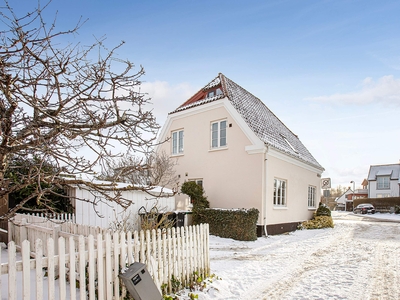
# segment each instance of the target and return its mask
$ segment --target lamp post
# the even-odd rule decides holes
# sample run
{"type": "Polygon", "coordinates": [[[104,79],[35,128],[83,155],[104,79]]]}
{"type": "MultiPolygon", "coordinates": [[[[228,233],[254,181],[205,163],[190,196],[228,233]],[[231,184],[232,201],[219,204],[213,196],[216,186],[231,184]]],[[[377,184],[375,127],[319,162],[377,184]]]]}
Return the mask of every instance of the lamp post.
{"type": "Polygon", "coordinates": [[[352,197],[353,207],[353,211],[354,209],[354,200],[355,186],[355,181],[351,181],[350,183],[353,183],[352,197]]]}

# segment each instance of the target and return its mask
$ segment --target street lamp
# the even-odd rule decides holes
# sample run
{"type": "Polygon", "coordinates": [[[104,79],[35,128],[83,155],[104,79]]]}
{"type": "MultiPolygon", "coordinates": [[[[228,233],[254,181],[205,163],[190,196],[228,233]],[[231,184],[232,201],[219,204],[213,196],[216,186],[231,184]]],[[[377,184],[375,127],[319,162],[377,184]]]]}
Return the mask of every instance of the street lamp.
{"type": "Polygon", "coordinates": [[[350,183],[353,183],[353,194],[352,192],[353,196],[352,194],[353,209],[354,209],[354,200],[355,186],[355,181],[351,181],[350,183]]]}

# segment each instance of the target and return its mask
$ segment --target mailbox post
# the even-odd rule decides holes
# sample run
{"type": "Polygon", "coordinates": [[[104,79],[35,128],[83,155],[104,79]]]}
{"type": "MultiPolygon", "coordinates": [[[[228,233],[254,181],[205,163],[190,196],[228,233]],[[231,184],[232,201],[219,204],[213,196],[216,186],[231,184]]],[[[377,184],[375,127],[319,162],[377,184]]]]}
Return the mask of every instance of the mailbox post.
{"type": "Polygon", "coordinates": [[[162,300],[163,298],[161,294],[156,286],[154,282],[143,263],[135,262],[127,268],[124,273],[120,273],[119,276],[121,278],[132,297],[136,300],[162,300]]]}

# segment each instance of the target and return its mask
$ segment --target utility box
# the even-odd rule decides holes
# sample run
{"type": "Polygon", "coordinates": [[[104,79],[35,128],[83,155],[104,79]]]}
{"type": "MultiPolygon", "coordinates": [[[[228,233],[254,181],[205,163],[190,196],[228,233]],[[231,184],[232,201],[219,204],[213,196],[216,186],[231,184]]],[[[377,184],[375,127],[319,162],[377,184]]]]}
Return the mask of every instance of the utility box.
{"type": "Polygon", "coordinates": [[[130,294],[135,300],[162,300],[163,298],[161,294],[155,284],[151,276],[143,263],[136,262],[131,264],[124,273],[120,273],[119,276],[121,278],[130,294]]]}

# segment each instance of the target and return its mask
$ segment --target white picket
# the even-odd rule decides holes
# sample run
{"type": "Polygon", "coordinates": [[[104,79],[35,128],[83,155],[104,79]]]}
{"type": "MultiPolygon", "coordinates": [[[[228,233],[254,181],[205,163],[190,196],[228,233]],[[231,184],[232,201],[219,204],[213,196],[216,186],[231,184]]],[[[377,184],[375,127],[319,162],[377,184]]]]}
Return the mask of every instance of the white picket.
{"type": "MultiPolygon", "coordinates": [[[[76,283],[76,263],[75,244],[74,237],[70,235],[69,240],[69,272],[70,292],[70,299],[72,300],[76,300],[76,287],[75,289],[76,283]]],[[[44,299],[42,298],[36,298],[39,299],[44,299]]]]}
{"type": "MultiPolygon", "coordinates": [[[[58,299],[77,299],[78,293],[80,299],[117,299],[125,297],[127,293],[124,286],[120,286],[119,274],[121,270],[135,261],[139,261],[145,263],[158,288],[163,284],[167,284],[167,290],[171,292],[171,281],[172,275],[186,286],[190,281],[195,271],[204,276],[209,273],[208,230],[208,225],[202,225],[191,227],[182,227],[175,229],[145,231],[129,233],[121,232],[97,231],[96,236],[90,235],[86,237],[71,233],[66,241],[64,231],[59,231],[61,237],[56,241],[48,237],[45,245],[41,239],[35,241],[34,251],[28,239],[21,243],[22,257],[22,262],[16,262],[16,255],[17,247],[12,240],[8,246],[8,263],[1,265],[2,274],[8,273],[8,299],[31,299],[31,281],[35,280],[37,299],[43,299],[44,278],[46,279],[48,299],[53,299],[58,295],[58,299]],[[22,272],[22,290],[17,288],[17,272],[22,272]],[[30,278],[30,270],[36,268],[35,278],[30,278]],[[55,283],[57,279],[59,290],[55,291],[55,283]],[[44,277],[43,268],[47,269],[46,277],[44,277]],[[47,257],[43,257],[45,248],[47,252],[47,257]],[[78,278],[79,288],[74,284],[78,278]],[[32,254],[34,259],[29,258],[32,254]],[[69,288],[67,294],[67,284],[69,288]]],[[[75,230],[76,226],[69,226],[71,232],[75,230]]],[[[51,231],[58,227],[52,226],[51,231]]]]}

